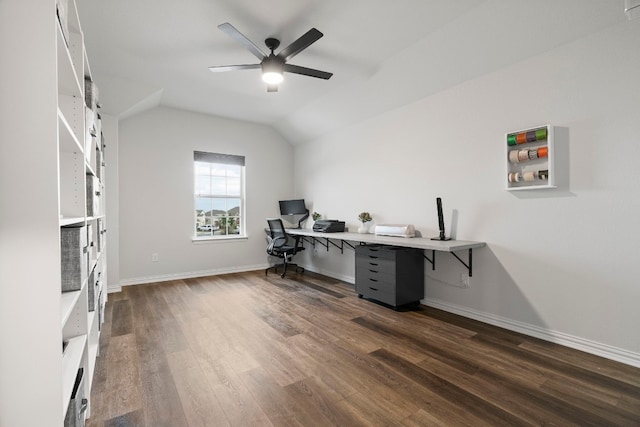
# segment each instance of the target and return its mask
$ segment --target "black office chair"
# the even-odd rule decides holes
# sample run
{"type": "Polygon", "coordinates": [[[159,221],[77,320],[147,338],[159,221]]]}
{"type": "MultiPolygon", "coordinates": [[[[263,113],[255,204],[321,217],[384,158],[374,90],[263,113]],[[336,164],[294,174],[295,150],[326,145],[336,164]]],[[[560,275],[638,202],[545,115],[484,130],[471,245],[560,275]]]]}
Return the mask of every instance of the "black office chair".
{"type": "Polygon", "coordinates": [[[265,277],[269,270],[274,269],[275,273],[280,266],[284,269],[280,277],[284,278],[289,266],[295,266],[296,272],[303,273],[304,269],[291,262],[294,255],[305,247],[299,246],[299,236],[292,236],[294,241],[293,245],[289,245],[289,237],[286,233],[282,220],[278,218],[274,219],[267,219],[269,226],[269,234],[267,237],[268,242],[267,251],[268,254],[282,259],[283,263],[268,267],[265,271],[265,277]]]}

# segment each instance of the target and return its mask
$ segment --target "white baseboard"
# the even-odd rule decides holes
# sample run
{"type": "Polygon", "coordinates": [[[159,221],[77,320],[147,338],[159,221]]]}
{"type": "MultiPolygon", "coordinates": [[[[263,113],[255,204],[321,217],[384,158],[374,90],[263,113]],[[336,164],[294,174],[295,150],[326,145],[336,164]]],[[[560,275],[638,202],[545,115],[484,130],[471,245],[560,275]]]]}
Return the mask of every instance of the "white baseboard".
{"type": "Polygon", "coordinates": [[[141,277],[121,280],[120,281],[117,287],[108,287],[108,293],[120,292],[123,286],[128,286],[151,283],[192,278],[219,275],[223,274],[234,273],[266,269],[270,264],[264,264],[236,267],[223,268],[206,270],[202,270],[190,272],[185,272],[162,275],[141,277]]]}
{"type": "Polygon", "coordinates": [[[482,322],[554,343],[579,350],[602,357],[636,367],[640,367],[640,354],[623,349],[548,329],[483,312],[432,299],[423,299],[422,304],[456,314],[482,322]]]}
{"type": "Polygon", "coordinates": [[[306,271],[310,271],[316,273],[329,277],[351,284],[355,284],[355,278],[352,276],[350,276],[335,274],[335,272],[317,268],[313,266],[309,265],[305,265],[299,264],[299,266],[304,268],[306,271]]]}
{"type": "Polygon", "coordinates": [[[118,284],[119,285],[112,286],[108,286],[107,289],[107,293],[116,293],[121,291],[122,289],[122,287],[118,284]]]}

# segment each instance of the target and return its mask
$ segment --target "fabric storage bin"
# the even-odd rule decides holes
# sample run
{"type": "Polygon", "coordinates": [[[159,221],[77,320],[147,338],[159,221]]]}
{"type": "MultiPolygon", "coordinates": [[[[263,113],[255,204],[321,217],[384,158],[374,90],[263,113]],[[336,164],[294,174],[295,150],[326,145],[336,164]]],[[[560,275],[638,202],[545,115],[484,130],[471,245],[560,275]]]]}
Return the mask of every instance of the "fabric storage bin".
{"type": "MultiPolygon", "coordinates": [[[[94,224],[89,223],[87,226],[87,233],[88,237],[87,244],[87,248],[89,256],[89,263],[94,262],[97,258],[97,243],[95,237],[95,228],[94,224]]],[[[88,271],[90,271],[93,267],[93,265],[89,264],[88,271]]]]}
{"type": "Polygon", "coordinates": [[[97,221],[97,225],[96,244],[97,252],[100,253],[104,250],[104,236],[105,232],[104,227],[104,221],[102,218],[98,218],[97,221]]]}
{"type": "Polygon", "coordinates": [[[87,270],[87,230],[85,226],[79,226],[75,227],[61,227],[61,258],[62,292],[80,290],[83,282],[86,278],[87,270]]]}
{"type": "Polygon", "coordinates": [[[87,408],[88,401],[84,396],[84,368],[79,368],[74,385],[70,402],[65,416],[64,427],[85,427],[85,416],[84,414],[87,408]]]}
{"type": "Polygon", "coordinates": [[[97,307],[98,311],[98,319],[99,321],[98,326],[98,330],[101,331],[102,324],[104,323],[104,309],[103,294],[102,289],[99,294],[97,307]]]}
{"type": "Polygon", "coordinates": [[[94,268],[89,275],[88,282],[88,311],[94,311],[95,307],[95,270],[94,268]]]}
{"type": "Polygon", "coordinates": [[[96,122],[96,116],[95,112],[88,108],[85,108],[85,145],[84,149],[87,162],[93,167],[93,154],[97,147],[97,143],[96,122]]]}
{"type": "Polygon", "coordinates": [[[86,197],[87,195],[86,204],[87,216],[90,217],[99,215],[100,186],[99,180],[91,174],[86,174],[86,197]]]}
{"type": "Polygon", "coordinates": [[[99,269],[99,263],[89,276],[88,285],[88,311],[95,311],[96,307],[99,303],[96,298],[98,295],[100,282],[101,272],[99,269]]]}
{"type": "Polygon", "coordinates": [[[103,161],[103,157],[102,153],[99,148],[96,147],[95,154],[95,171],[98,179],[102,179],[103,175],[102,167],[103,161]]]}
{"type": "Polygon", "coordinates": [[[98,89],[94,82],[93,82],[87,78],[85,80],[85,102],[87,107],[97,113],[98,103],[98,89]]]}

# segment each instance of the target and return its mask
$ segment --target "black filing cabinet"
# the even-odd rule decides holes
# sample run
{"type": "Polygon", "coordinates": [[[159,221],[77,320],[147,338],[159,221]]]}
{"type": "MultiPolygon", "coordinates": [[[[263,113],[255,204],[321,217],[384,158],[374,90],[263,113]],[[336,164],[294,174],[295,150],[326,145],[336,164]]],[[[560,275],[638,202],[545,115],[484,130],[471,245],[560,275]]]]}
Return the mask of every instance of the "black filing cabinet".
{"type": "Polygon", "coordinates": [[[356,274],[355,287],[359,297],[367,297],[395,307],[418,302],[424,297],[424,261],[422,250],[418,249],[379,245],[361,245],[356,247],[356,274]]]}

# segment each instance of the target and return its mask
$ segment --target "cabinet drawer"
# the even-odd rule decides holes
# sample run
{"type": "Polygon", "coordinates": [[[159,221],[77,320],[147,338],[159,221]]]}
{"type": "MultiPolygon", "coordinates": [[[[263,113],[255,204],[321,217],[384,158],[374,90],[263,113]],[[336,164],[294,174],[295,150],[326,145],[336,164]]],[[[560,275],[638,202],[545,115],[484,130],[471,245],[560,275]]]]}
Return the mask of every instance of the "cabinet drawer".
{"type": "Polygon", "coordinates": [[[378,245],[361,245],[356,247],[355,251],[356,255],[360,255],[373,258],[374,259],[380,259],[395,260],[396,256],[396,252],[395,248],[386,246],[378,245]]]}
{"type": "Polygon", "coordinates": [[[387,288],[383,286],[381,287],[374,283],[362,286],[362,289],[358,289],[357,292],[365,297],[374,299],[381,302],[391,305],[396,305],[396,295],[395,291],[391,291],[387,288]]]}
{"type": "Polygon", "coordinates": [[[389,274],[381,272],[371,269],[356,269],[356,282],[361,280],[378,282],[387,284],[395,287],[396,281],[396,274],[389,274]]]}
{"type": "Polygon", "coordinates": [[[356,271],[360,271],[371,270],[377,272],[386,274],[395,275],[396,269],[396,264],[394,260],[382,259],[373,259],[366,257],[356,256],[356,271]]]}
{"type": "Polygon", "coordinates": [[[381,291],[395,292],[396,288],[395,283],[388,282],[376,277],[358,277],[359,281],[357,288],[359,289],[361,287],[366,290],[370,287],[374,288],[381,291]]]}

